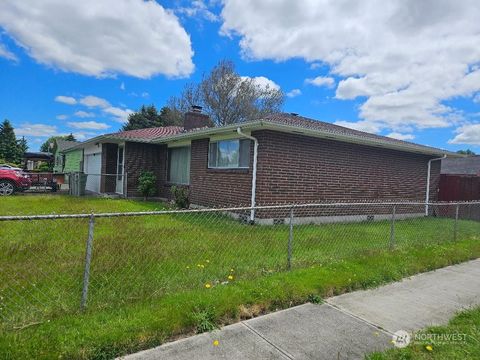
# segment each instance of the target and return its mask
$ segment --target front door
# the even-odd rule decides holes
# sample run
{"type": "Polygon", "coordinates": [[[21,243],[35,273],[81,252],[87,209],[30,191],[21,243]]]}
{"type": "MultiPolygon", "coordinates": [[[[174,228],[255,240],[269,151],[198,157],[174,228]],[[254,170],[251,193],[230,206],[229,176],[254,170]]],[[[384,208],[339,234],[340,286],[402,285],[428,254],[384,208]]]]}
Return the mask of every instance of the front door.
{"type": "Polygon", "coordinates": [[[117,165],[116,186],[116,193],[121,194],[123,194],[124,190],[124,146],[119,146],[118,148],[117,161],[117,165]]]}

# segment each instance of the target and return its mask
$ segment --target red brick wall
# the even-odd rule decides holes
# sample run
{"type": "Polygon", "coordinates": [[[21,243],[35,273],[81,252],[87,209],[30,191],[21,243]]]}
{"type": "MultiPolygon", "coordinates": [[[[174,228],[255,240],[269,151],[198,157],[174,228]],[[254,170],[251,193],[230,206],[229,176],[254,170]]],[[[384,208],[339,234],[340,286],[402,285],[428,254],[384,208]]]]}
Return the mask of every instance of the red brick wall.
{"type": "MultiPolygon", "coordinates": [[[[252,133],[259,141],[257,192],[257,204],[327,201],[384,200],[424,200],[425,193],[428,156],[346,143],[272,131],[263,130],[252,133]]],[[[440,171],[440,162],[432,162],[431,190],[430,197],[434,201],[437,197],[438,182],[440,171]]]]}
{"type": "Polygon", "coordinates": [[[251,168],[252,158],[250,162],[250,169],[221,170],[219,169],[208,169],[208,153],[209,139],[192,140],[191,149],[190,191],[190,199],[192,204],[217,207],[224,206],[236,206],[250,205],[251,189],[251,168]]]}
{"type": "Polygon", "coordinates": [[[129,197],[138,197],[142,196],[138,189],[138,178],[144,170],[152,171],[157,178],[157,187],[159,190],[158,196],[164,196],[163,192],[166,175],[166,169],[167,149],[166,145],[157,145],[141,143],[127,142],[125,148],[125,170],[127,173],[127,193],[129,197]]]}

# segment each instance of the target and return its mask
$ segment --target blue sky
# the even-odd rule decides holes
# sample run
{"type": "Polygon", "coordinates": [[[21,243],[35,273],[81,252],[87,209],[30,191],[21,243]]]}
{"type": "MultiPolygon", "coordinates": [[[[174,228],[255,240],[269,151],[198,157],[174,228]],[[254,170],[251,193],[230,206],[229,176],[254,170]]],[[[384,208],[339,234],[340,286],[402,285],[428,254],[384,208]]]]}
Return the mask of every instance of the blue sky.
{"type": "Polygon", "coordinates": [[[103,133],[118,131],[129,112],[146,103],[162,107],[170,96],[178,94],[186,82],[197,81],[221,59],[232,59],[242,76],[261,77],[259,84],[271,81],[287,94],[284,110],[316,119],[451,150],[469,148],[480,153],[480,5],[474,1],[455,2],[446,0],[439,2],[392,1],[387,7],[377,0],[368,0],[361,4],[355,2],[238,0],[212,1],[169,1],[145,2],[141,0],[102,1],[63,2],[59,0],[45,0],[40,8],[37,1],[27,0],[20,2],[7,0],[0,5],[0,116],[13,122],[18,136],[26,136],[33,151],[50,135],[74,133],[81,140],[103,133]]]}

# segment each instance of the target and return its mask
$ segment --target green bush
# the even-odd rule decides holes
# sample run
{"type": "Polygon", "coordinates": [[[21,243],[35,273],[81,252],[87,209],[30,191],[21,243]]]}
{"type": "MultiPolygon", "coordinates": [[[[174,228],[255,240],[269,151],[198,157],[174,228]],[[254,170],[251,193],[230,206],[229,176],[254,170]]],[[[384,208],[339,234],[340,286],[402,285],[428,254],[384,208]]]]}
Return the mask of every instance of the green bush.
{"type": "Polygon", "coordinates": [[[173,196],[174,204],[175,202],[176,207],[183,209],[185,209],[189,208],[190,202],[189,197],[189,193],[188,188],[184,187],[171,186],[171,192],[173,196]]]}
{"type": "Polygon", "coordinates": [[[156,186],[156,176],[150,171],[143,171],[139,177],[139,184],[138,188],[139,192],[143,195],[145,200],[150,196],[155,196],[157,191],[156,186]]]}

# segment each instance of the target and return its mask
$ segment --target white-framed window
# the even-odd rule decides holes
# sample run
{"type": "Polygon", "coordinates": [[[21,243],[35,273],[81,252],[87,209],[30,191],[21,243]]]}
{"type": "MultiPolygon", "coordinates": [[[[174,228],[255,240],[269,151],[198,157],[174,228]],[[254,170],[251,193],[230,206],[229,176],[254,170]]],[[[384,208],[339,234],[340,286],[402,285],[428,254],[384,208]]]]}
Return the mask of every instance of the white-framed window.
{"type": "Polygon", "coordinates": [[[169,148],[168,153],[168,181],[171,183],[186,185],[188,185],[190,181],[190,166],[191,150],[190,146],[183,147],[169,148]]]}
{"type": "Polygon", "coordinates": [[[250,140],[246,139],[231,139],[229,140],[223,140],[210,142],[209,151],[208,168],[214,168],[228,169],[231,168],[248,168],[250,160],[250,140]]]}

